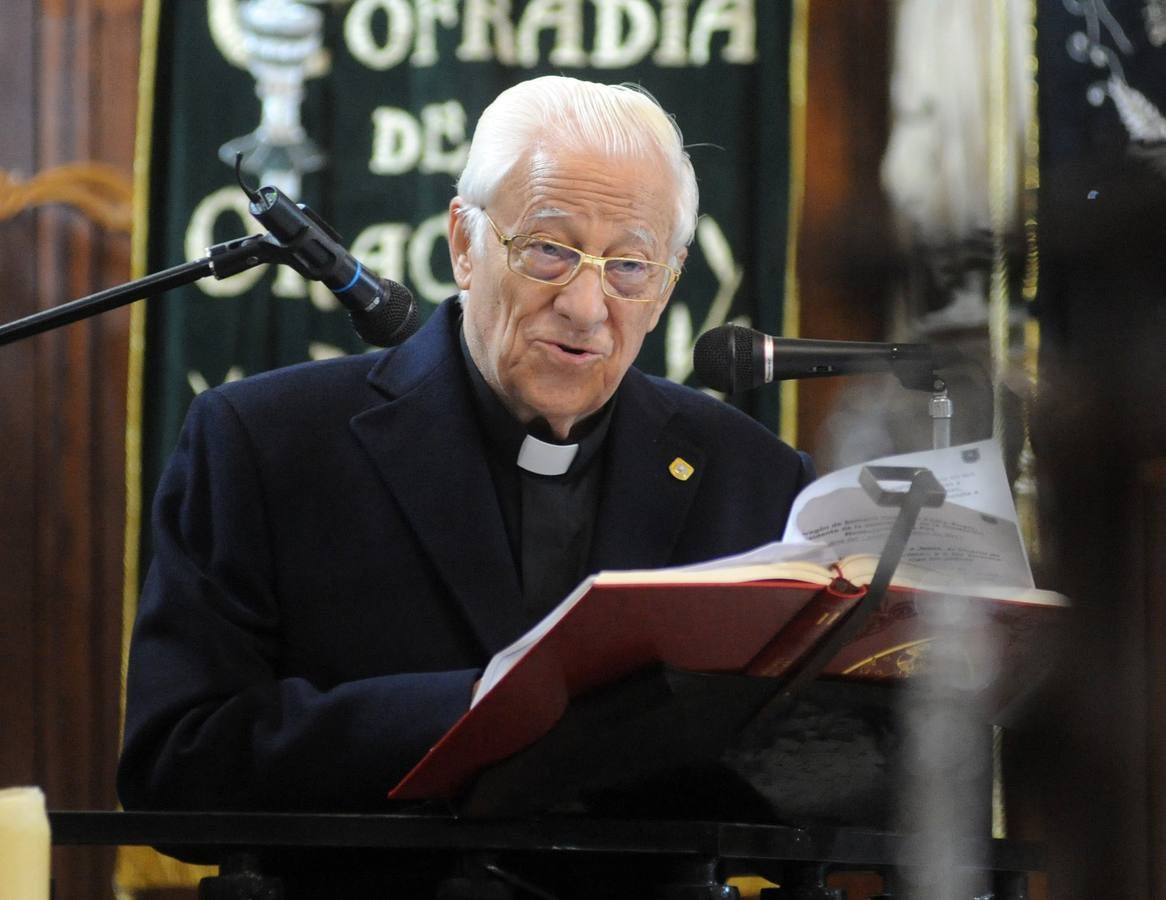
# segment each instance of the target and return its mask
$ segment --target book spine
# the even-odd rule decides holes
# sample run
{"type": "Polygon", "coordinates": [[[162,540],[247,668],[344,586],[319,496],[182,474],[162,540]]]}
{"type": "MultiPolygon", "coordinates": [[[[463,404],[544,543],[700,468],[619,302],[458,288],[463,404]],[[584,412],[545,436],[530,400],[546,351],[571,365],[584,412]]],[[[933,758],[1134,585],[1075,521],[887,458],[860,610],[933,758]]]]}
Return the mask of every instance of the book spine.
{"type": "Polygon", "coordinates": [[[821,589],[769,643],[759,651],[746,668],[746,674],[761,677],[779,677],[785,674],[811,651],[865,595],[865,588],[856,586],[840,577],[829,585],[821,589]]]}

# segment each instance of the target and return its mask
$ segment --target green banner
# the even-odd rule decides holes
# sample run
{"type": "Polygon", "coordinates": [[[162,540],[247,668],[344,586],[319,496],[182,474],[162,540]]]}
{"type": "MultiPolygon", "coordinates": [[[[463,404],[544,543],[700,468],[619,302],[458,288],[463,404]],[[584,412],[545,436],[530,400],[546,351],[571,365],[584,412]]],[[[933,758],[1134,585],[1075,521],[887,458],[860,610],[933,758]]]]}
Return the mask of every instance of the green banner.
{"type": "MultiPolygon", "coordinates": [[[[253,185],[286,172],[285,190],[320,214],[368,268],[407,285],[419,300],[422,318],[454,290],[445,235],[447,210],[477,116],[502,88],[535,75],[557,73],[598,81],[640,83],[674,114],[684,133],[699,178],[702,214],[683,277],[659,327],[649,335],[638,364],[649,371],[690,382],[692,341],[703,331],[734,317],[770,333],[782,331],[790,180],[790,59],[793,0],[362,0],[296,3],[291,0],[185,0],[160,4],[155,46],[149,183],[147,268],[153,272],[204,256],[208,246],[264,230],[253,221],[222,146],[259,130],[261,138],[303,130],[298,144],[253,147],[246,162],[262,166],[245,177],[253,185]],[[294,77],[302,77],[302,103],[294,77]]],[[[150,301],[145,325],[141,478],[146,494],[155,484],[193,394],[218,383],[302,360],[365,350],[332,295],[320,285],[309,285],[287,267],[260,267],[222,281],[209,278],[150,301]]],[[[750,412],[777,430],[777,391],[760,391],[745,399],[750,412]]]]}

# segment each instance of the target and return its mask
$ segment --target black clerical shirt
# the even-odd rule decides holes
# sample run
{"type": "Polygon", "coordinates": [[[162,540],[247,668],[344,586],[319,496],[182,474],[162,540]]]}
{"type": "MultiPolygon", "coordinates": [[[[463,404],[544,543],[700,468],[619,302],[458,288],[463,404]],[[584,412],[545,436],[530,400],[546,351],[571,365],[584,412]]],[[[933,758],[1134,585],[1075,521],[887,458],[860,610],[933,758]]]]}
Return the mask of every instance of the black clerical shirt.
{"type": "Polygon", "coordinates": [[[459,329],[460,343],[480,425],[487,439],[488,463],[495,485],[513,558],[521,579],[525,612],[530,624],[541,618],[572,590],[590,572],[588,566],[604,468],[603,449],[615,401],[614,397],[599,411],[574,427],[569,441],[556,441],[545,421],[537,420],[526,426],[516,420],[490,388],[472,360],[463,334],[459,329]],[[523,470],[518,465],[519,455],[528,434],[548,444],[578,443],[578,449],[563,475],[542,475],[523,470]]]}

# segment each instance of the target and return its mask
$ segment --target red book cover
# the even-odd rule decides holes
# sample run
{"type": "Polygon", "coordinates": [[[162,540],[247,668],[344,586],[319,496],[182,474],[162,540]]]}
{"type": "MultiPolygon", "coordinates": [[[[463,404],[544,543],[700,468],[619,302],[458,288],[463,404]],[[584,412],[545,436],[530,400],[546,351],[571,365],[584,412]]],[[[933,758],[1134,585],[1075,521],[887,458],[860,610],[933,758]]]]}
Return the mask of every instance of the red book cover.
{"type": "Polygon", "coordinates": [[[890,682],[925,674],[934,664],[939,640],[947,643],[940,651],[949,667],[954,662],[965,683],[1003,694],[1027,673],[1036,674],[1051,666],[1056,647],[1055,634],[1064,621],[1065,604],[1059,595],[1034,590],[1018,591],[1012,596],[964,596],[892,584],[882,604],[871,615],[857,636],[845,645],[823,670],[822,675],[861,681],[890,682]]]}
{"type": "Polygon", "coordinates": [[[475,773],[531,744],[551,729],[563,714],[571,698],[656,663],[698,672],[741,672],[822,588],[817,584],[788,581],[682,584],[597,584],[591,581],[583,594],[463,716],[389,794],[392,799],[417,799],[454,796],[475,773]]]}

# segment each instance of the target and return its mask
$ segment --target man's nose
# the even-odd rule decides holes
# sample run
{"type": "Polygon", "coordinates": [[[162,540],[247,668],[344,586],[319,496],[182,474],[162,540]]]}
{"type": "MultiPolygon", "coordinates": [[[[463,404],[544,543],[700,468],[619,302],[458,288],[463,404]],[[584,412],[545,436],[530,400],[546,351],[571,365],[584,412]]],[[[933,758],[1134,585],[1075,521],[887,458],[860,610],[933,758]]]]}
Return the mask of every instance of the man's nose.
{"type": "Polygon", "coordinates": [[[566,285],[561,288],[555,299],[555,308],[557,312],[571,320],[572,326],[579,329],[589,329],[595,327],[608,319],[607,296],[604,292],[602,282],[602,263],[585,260],[574,278],[566,285]]]}

